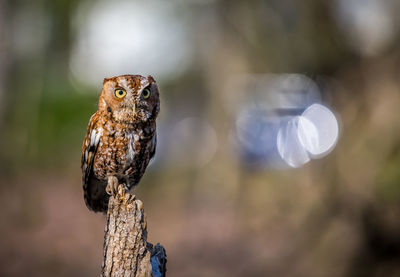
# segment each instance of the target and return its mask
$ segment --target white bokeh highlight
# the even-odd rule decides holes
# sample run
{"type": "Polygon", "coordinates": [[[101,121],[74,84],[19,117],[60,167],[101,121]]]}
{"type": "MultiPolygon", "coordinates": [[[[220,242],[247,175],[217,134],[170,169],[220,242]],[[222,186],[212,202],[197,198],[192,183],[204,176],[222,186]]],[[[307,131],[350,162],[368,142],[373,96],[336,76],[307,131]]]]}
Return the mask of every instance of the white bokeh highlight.
{"type": "Polygon", "coordinates": [[[337,142],[339,134],[339,128],[337,119],[331,111],[326,107],[320,104],[314,104],[309,107],[299,116],[292,117],[291,119],[282,125],[277,134],[277,147],[280,157],[291,167],[297,168],[305,164],[311,160],[324,157],[334,148],[337,142]]]}
{"type": "Polygon", "coordinates": [[[334,17],[349,46],[362,55],[371,56],[377,55],[383,51],[394,41],[396,32],[398,31],[398,26],[394,6],[397,1],[387,0],[335,0],[333,2],[336,7],[334,17]]]}
{"type": "Polygon", "coordinates": [[[330,152],[334,147],[338,139],[339,131],[338,121],[333,113],[325,106],[318,104],[313,104],[305,110],[300,118],[298,132],[299,141],[308,152],[315,158],[319,158],[324,156],[330,152]]]}
{"type": "Polygon", "coordinates": [[[284,161],[291,167],[297,168],[301,166],[311,160],[305,148],[300,142],[298,135],[298,128],[300,117],[296,116],[290,120],[279,129],[277,136],[277,147],[279,154],[284,161]]]}
{"type": "Polygon", "coordinates": [[[236,77],[229,86],[230,93],[235,93],[235,97],[227,97],[229,110],[235,115],[235,126],[233,143],[241,160],[248,166],[255,168],[276,169],[298,168],[306,164],[311,160],[324,157],[335,148],[339,135],[339,124],[333,112],[327,106],[322,104],[322,96],[319,86],[310,78],[301,74],[255,74],[236,77]]]}
{"type": "Polygon", "coordinates": [[[90,5],[84,2],[78,8],[73,20],[77,35],[71,54],[70,67],[73,78],[85,84],[94,85],[100,84],[104,77],[109,77],[124,74],[130,74],[153,75],[157,80],[176,77],[183,73],[189,66],[192,54],[190,31],[184,21],[179,17],[177,3],[165,1],[149,1],[145,2],[123,0],[107,1],[102,0],[90,5]]]}

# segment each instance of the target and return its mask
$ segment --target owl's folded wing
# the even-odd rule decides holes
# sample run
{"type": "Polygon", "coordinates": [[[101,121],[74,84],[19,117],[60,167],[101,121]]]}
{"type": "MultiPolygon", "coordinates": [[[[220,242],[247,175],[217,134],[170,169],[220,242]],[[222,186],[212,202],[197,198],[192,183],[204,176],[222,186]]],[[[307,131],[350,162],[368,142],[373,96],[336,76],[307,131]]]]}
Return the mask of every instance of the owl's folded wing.
{"type": "Polygon", "coordinates": [[[156,150],[157,140],[157,134],[155,133],[152,139],[150,147],[150,160],[152,160],[154,158],[156,150]]]}
{"type": "Polygon", "coordinates": [[[81,161],[82,177],[83,186],[85,191],[89,181],[90,175],[92,174],[92,170],[94,159],[100,140],[102,133],[102,129],[98,126],[97,122],[99,117],[97,113],[94,113],[90,119],[88,128],[86,136],[83,144],[81,161]]]}

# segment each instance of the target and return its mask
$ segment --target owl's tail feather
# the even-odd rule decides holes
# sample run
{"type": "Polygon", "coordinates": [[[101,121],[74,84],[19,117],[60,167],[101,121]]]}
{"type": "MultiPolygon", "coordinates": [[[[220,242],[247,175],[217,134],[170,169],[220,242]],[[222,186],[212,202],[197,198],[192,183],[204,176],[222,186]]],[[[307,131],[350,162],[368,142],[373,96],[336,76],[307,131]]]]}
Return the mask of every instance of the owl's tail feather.
{"type": "Polygon", "coordinates": [[[106,213],[108,208],[108,204],[109,196],[106,192],[106,190],[107,182],[104,180],[100,180],[93,177],[89,179],[88,184],[84,185],[84,196],[85,202],[88,208],[93,211],[95,212],[99,212],[106,213]]]}

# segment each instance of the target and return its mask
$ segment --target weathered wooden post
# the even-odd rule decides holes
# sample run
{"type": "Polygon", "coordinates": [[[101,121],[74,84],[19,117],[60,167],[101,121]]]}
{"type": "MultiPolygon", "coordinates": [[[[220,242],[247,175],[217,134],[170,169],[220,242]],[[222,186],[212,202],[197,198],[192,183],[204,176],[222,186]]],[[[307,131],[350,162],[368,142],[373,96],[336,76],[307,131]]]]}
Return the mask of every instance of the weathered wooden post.
{"type": "Polygon", "coordinates": [[[143,277],[148,276],[161,277],[165,276],[166,268],[166,255],[165,250],[159,243],[155,247],[147,241],[147,224],[142,202],[129,192],[123,184],[119,184],[115,191],[109,193],[111,194],[108,205],[107,220],[105,231],[104,244],[104,255],[101,276],[122,276],[143,277]]]}

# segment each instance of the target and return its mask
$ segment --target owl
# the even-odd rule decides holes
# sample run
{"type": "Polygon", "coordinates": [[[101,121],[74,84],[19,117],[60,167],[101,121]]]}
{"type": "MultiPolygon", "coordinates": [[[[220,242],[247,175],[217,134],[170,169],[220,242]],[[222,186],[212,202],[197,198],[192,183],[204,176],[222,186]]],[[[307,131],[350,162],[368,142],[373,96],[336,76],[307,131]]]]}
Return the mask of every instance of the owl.
{"type": "Polygon", "coordinates": [[[115,180],[126,185],[129,190],[138,184],[143,175],[150,160],[155,154],[157,138],[156,133],[156,119],[160,108],[159,91],[153,76],[144,77],[139,75],[124,75],[110,78],[105,78],[98,102],[98,109],[91,117],[83,144],[81,161],[82,179],[85,203],[90,210],[97,212],[107,212],[109,195],[105,192],[109,181],[115,180]]]}

